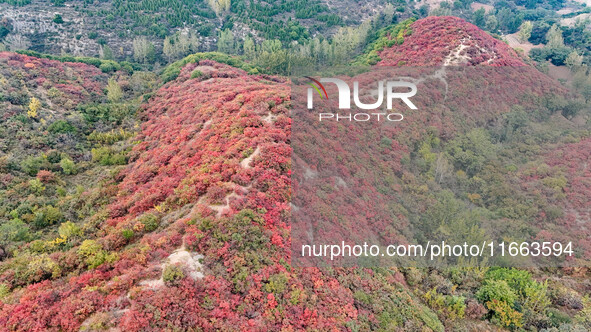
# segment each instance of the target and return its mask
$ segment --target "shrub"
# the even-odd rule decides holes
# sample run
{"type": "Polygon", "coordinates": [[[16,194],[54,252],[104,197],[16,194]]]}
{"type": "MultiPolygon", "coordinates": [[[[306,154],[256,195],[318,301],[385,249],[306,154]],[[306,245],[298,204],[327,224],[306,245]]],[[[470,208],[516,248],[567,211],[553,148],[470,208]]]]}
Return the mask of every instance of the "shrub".
{"type": "Polygon", "coordinates": [[[130,229],[125,229],[121,231],[122,236],[127,240],[130,240],[134,235],[134,231],[130,229]]]}
{"type": "Polygon", "coordinates": [[[49,166],[47,160],[41,156],[30,156],[26,158],[21,162],[21,170],[31,176],[36,176],[36,175],[42,167],[43,168],[48,168],[49,166]]]}
{"type": "Polygon", "coordinates": [[[465,316],[470,319],[481,319],[488,311],[484,306],[477,301],[473,299],[468,299],[466,302],[465,316]]]}
{"type": "Polygon", "coordinates": [[[29,251],[33,253],[41,253],[46,252],[47,246],[46,242],[41,240],[35,240],[31,242],[30,242],[28,246],[29,251]]]}
{"type": "Polygon", "coordinates": [[[64,238],[70,238],[76,236],[78,236],[82,234],[81,230],[77,225],[70,221],[66,221],[68,222],[63,223],[59,226],[58,231],[59,235],[64,238]]]}
{"type": "Polygon", "coordinates": [[[14,269],[15,280],[17,284],[23,284],[42,281],[52,278],[58,278],[61,274],[61,269],[57,263],[46,254],[33,255],[29,254],[21,254],[16,256],[12,266],[14,269]]]}
{"type": "Polygon", "coordinates": [[[581,101],[576,100],[574,101],[569,101],[564,107],[561,112],[563,116],[567,118],[571,118],[575,116],[585,107],[585,103],[581,101]]]}
{"type": "Polygon", "coordinates": [[[224,63],[237,68],[243,69],[250,74],[254,74],[258,73],[258,69],[250,64],[243,61],[239,58],[222,53],[216,52],[209,52],[205,53],[198,53],[190,55],[167,66],[163,71],[161,75],[162,81],[166,83],[177,78],[181,71],[182,67],[189,63],[197,63],[202,60],[209,59],[220,63],[224,63]]]}
{"type": "Polygon", "coordinates": [[[112,148],[108,147],[101,147],[99,148],[94,148],[91,150],[92,156],[92,161],[100,164],[105,166],[110,165],[123,165],[127,163],[127,158],[124,152],[115,152],[112,148]]]}
{"type": "Polygon", "coordinates": [[[53,172],[45,170],[40,170],[37,174],[37,179],[43,183],[49,183],[55,181],[55,175],[53,172]]]}
{"type": "Polygon", "coordinates": [[[161,77],[162,77],[162,81],[165,83],[176,79],[180,73],[180,67],[178,68],[172,67],[174,68],[166,68],[161,77]]]}
{"type": "Polygon", "coordinates": [[[104,144],[112,144],[119,141],[129,138],[133,136],[133,132],[125,131],[123,128],[118,131],[113,130],[110,132],[100,132],[94,131],[88,135],[88,140],[99,143],[104,144]]]}
{"type": "Polygon", "coordinates": [[[30,180],[29,181],[28,183],[29,185],[30,190],[36,194],[41,194],[45,189],[45,187],[41,181],[37,178],[34,179],[30,180]]]}
{"type": "Polygon", "coordinates": [[[424,295],[424,298],[429,307],[430,307],[447,319],[452,320],[460,319],[464,318],[465,314],[466,305],[465,304],[465,298],[461,296],[439,294],[435,288],[433,288],[424,295]]]}
{"type": "Polygon", "coordinates": [[[203,72],[200,72],[202,71],[196,69],[192,72],[190,78],[191,76],[191,79],[199,78],[199,77],[203,76],[203,72]]]}
{"type": "Polygon", "coordinates": [[[90,269],[93,269],[105,263],[112,263],[116,261],[118,257],[116,253],[109,253],[103,249],[101,245],[96,240],[85,240],[80,246],[77,252],[78,256],[87,264],[90,269]]]}
{"type": "Polygon", "coordinates": [[[116,71],[116,67],[111,63],[107,62],[100,64],[99,69],[104,73],[109,73],[115,71],[116,71]]]}
{"type": "Polygon", "coordinates": [[[512,308],[511,305],[504,301],[493,300],[486,302],[487,308],[494,312],[494,315],[492,321],[498,325],[505,327],[512,328],[518,328],[523,325],[522,321],[523,315],[512,308]]]}
{"type": "Polygon", "coordinates": [[[483,286],[479,290],[476,294],[476,298],[483,303],[486,303],[494,300],[499,301],[505,302],[512,306],[518,298],[513,291],[509,286],[505,280],[486,280],[483,286]]]}
{"type": "Polygon", "coordinates": [[[527,271],[510,268],[491,268],[486,275],[486,279],[495,280],[502,280],[506,282],[510,287],[519,293],[523,293],[524,289],[530,284],[531,284],[533,280],[530,273],[527,271]]]}
{"type": "Polygon", "coordinates": [[[540,283],[534,280],[529,272],[512,268],[492,268],[487,273],[485,282],[477,294],[477,298],[487,306],[491,311],[490,313],[498,325],[514,328],[526,323],[533,326],[541,326],[548,323],[548,319],[545,315],[546,311],[550,304],[546,283],[540,283]]]}
{"type": "Polygon", "coordinates": [[[57,24],[61,24],[65,22],[64,21],[61,15],[59,14],[55,14],[53,18],[53,22],[57,24]]]}
{"type": "Polygon", "coordinates": [[[492,143],[489,133],[485,130],[481,128],[477,128],[472,130],[466,134],[457,137],[451,141],[447,148],[447,150],[456,168],[466,171],[469,175],[473,175],[480,171],[484,166],[486,161],[489,157],[494,156],[495,151],[495,147],[492,143]]]}
{"type": "Polygon", "coordinates": [[[64,120],[60,120],[53,122],[48,128],[49,133],[57,134],[76,133],[77,129],[68,122],[64,120]]]}
{"type": "Polygon", "coordinates": [[[10,294],[10,287],[8,285],[4,284],[0,284],[0,299],[2,299],[6,297],[6,296],[10,294]]]}
{"type": "Polygon", "coordinates": [[[566,314],[556,309],[549,309],[547,315],[549,317],[551,325],[556,327],[560,326],[564,324],[568,324],[572,322],[572,319],[566,314]]]}
{"type": "Polygon", "coordinates": [[[76,164],[70,159],[66,157],[67,158],[63,158],[60,162],[60,167],[61,167],[64,174],[68,175],[72,175],[77,173],[77,171],[76,164]]]}
{"type": "Polygon", "coordinates": [[[102,251],[102,247],[97,241],[93,240],[84,240],[80,246],[77,252],[80,256],[85,257],[96,255],[101,249],[102,251]]]}
{"type": "Polygon", "coordinates": [[[155,215],[151,213],[146,213],[139,218],[139,222],[143,224],[144,226],[144,230],[147,232],[151,232],[155,230],[156,230],[159,225],[160,221],[158,217],[155,215]]]}
{"type": "Polygon", "coordinates": [[[49,89],[47,93],[48,93],[49,98],[54,99],[61,97],[63,95],[61,91],[54,87],[53,87],[49,89]]]}
{"type": "Polygon", "coordinates": [[[404,270],[404,272],[406,281],[409,285],[413,286],[417,285],[421,283],[423,279],[423,275],[421,272],[421,270],[413,267],[410,267],[404,270]]]}
{"type": "Polygon", "coordinates": [[[66,189],[64,187],[60,186],[58,186],[57,188],[56,186],[56,191],[57,195],[61,197],[65,197],[67,193],[66,189]]]}
{"type": "MultiPolygon", "coordinates": [[[[110,60],[104,60],[90,57],[86,57],[62,56],[53,55],[40,53],[35,51],[29,50],[19,50],[15,52],[21,54],[22,54],[39,58],[42,58],[54,60],[62,62],[77,62],[82,63],[93,66],[99,68],[101,65],[106,63],[109,64],[115,68],[115,70],[118,70],[120,66],[117,62],[110,60]]],[[[91,39],[95,39],[99,36],[96,32],[92,32],[87,36],[91,39]]],[[[80,39],[82,36],[77,34],[76,39],[80,39]]]]}
{"type": "Polygon", "coordinates": [[[552,300],[556,305],[563,306],[569,309],[579,310],[583,308],[583,304],[581,296],[575,291],[565,286],[558,284],[554,283],[551,288],[551,294],[552,300]]]}
{"type": "Polygon", "coordinates": [[[174,265],[167,265],[164,270],[162,275],[163,279],[164,282],[169,285],[175,285],[179,283],[185,276],[185,275],[183,271],[180,266],[174,265]]]}
{"type": "Polygon", "coordinates": [[[52,225],[57,224],[63,217],[63,215],[59,209],[50,205],[48,205],[36,211],[34,219],[34,225],[38,228],[43,228],[52,225]]]}
{"type": "Polygon", "coordinates": [[[579,313],[575,316],[575,320],[585,326],[586,328],[591,329],[591,297],[587,296],[585,296],[582,300],[583,305],[583,309],[579,311],[579,313]]]}
{"type": "Polygon", "coordinates": [[[561,192],[567,186],[568,182],[567,178],[565,176],[559,175],[561,176],[553,177],[547,177],[542,180],[542,183],[546,186],[555,190],[558,192],[561,192]]]}
{"type": "Polygon", "coordinates": [[[6,246],[15,242],[29,241],[31,236],[30,233],[30,229],[28,225],[24,223],[21,219],[14,218],[0,224],[0,245],[6,246]]]}
{"type": "Polygon", "coordinates": [[[53,164],[58,163],[61,161],[62,157],[62,153],[56,150],[51,150],[47,152],[46,153],[46,158],[49,163],[53,164]]]}
{"type": "Polygon", "coordinates": [[[372,299],[370,295],[364,291],[358,290],[353,294],[354,300],[366,306],[370,305],[372,301],[372,299]]]}
{"type": "Polygon", "coordinates": [[[550,300],[548,296],[547,285],[546,283],[540,283],[533,281],[526,286],[523,291],[523,296],[522,294],[524,312],[529,311],[539,313],[543,313],[550,305],[550,300]]]}
{"type": "Polygon", "coordinates": [[[110,122],[120,124],[124,118],[131,116],[135,113],[136,108],[133,104],[119,103],[108,103],[106,104],[93,104],[79,105],[78,109],[86,122],[94,123],[99,121],[110,122]]]}
{"type": "Polygon", "coordinates": [[[287,286],[288,278],[287,274],[282,273],[278,273],[280,274],[275,274],[269,277],[268,283],[265,285],[265,289],[268,293],[272,293],[279,294],[283,293],[287,286]]]}
{"type": "Polygon", "coordinates": [[[542,312],[550,305],[546,283],[540,283],[534,280],[529,272],[512,268],[498,268],[494,269],[490,269],[487,274],[487,280],[505,281],[517,296],[517,299],[523,307],[523,311],[542,312]]]}

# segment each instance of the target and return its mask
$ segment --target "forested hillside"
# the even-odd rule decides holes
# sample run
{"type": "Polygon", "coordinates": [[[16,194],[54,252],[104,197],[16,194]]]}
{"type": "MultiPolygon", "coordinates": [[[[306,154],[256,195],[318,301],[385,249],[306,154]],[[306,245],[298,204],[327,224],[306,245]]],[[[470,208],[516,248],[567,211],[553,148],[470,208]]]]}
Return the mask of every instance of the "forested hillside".
{"type": "MultiPolygon", "coordinates": [[[[553,66],[566,66],[572,68],[589,62],[591,52],[590,9],[581,1],[514,1],[496,0],[479,2],[471,0],[454,1],[444,0],[401,1],[397,0],[333,1],[323,0],[229,1],[221,0],[193,1],[177,0],[155,1],[150,0],[122,1],[0,0],[0,50],[26,50],[57,55],[91,56],[109,60],[133,62],[149,70],[159,70],[164,66],[195,52],[216,51],[242,56],[250,61],[256,61],[275,74],[290,74],[289,70],[279,64],[291,62],[308,67],[311,63],[344,65],[376,39],[379,30],[397,22],[430,16],[456,16],[472,23],[514,48],[517,52],[538,62],[540,68],[552,74],[553,66]]],[[[568,80],[568,75],[559,77],[568,80]]]]}
{"type": "MultiPolygon", "coordinates": [[[[260,73],[272,68],[219,53],[194,54],[167,67],[159,77],[129,64],[87,59],[63,58],[45,59],[5,52],[0,54],[1,150],[0,255],[0,326],[4,331],[147,330],[433,330],[519,329],[582,331],[591,328],[588,269],[578,267],[525,269],[473,266],[468,268],[422,269],[407,267],[373,268],[296,268],[291,265],[290,203],[292,196],[291,104],[289,79],[260,73]]],[[[405,219],[419,219],[426,227],[415,231],[416,236],[462,235],[467,221],[552,241],[566,237],[577,242],[577,259],[584,262],[590,249],[585,226],[589,219],[589,107],[583,97],[561,98],[566,89],[534,68],[505,45],[460,19],[444,17],[410,21],[382,29],[355,63],[386,66],[441,65],[517,66],[516,71],[492,71],[489,77],[474,77],[474,84],[507,80],[513,83],[506,94],[491,100],[488,108],[474,109],[468,97],[478,101],[490,96],[459,94],[455,110],[424,110],[412,114],[403,126],[379,141],[384,153],[398,156],[391,175],[403,226],[405,219]]],[[[448,84],[463,78],[449,71],[448,84]]]]}
{"type": "Polygon", "coordinates": [[[340,27],[355,26],[378,15],[385,10],[389,18],[387,24],[392,23],[396,4],[400,6],[399,14],[405,11],[405,2],[391,3],[384,0],[366,1],[342,1],[336,2],[291,0],[271,1],[192,1],[176,0],[156,1],[150,0],[128,1],[64,1],[27,0],[23,1],[0,1],[0,43],[9,50],[29,49],[45,53],[99,56],[106,59],[131,60],[147,64],[166,63],[197,51],[208,51],[217,49],[241,53],[246,36],[259,43],[265,40],[276,40],[286,47],[292,43],[305,43],[316,36],[332,36],[340,27]]]}

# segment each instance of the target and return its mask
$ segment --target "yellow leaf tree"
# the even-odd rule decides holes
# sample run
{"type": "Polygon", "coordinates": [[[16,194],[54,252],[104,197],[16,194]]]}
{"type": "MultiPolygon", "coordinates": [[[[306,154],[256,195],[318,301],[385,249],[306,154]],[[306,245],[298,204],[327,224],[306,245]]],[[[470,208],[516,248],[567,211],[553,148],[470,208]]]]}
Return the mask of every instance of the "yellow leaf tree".
{"type": "Polygon", "coordinates": [[[118,102],[122,99],[123,95],[120,85],[117,83],[115,79],[111,78],[110,78],[108,82],[107,88],[107,97],[109,101],[114,102],[118,102]]]}
{"type": "Polygon", "coordinates": [[[29,104],[29,108],[27,113],[28,117],[33,118],[37,118],[38,114],[38,111],[41,106],[41,102],[36,98],[34,96],[31,100],[29,104]]]}

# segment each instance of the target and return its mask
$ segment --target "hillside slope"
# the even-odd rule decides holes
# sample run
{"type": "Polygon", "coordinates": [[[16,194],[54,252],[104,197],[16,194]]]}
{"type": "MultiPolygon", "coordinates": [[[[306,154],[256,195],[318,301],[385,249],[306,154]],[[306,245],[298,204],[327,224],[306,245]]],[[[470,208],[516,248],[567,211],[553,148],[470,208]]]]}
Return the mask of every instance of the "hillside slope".
{"type": "MultiPolygon", "coordinates": [[[[203,58],[183,65],[178,76],[155,91],[139,109],[137,119],[143,123],[136,137],[122,136],[113,150],[94,160],[95,165],[123,153],[125,166],[106,165],[100,186],[81,190],[79,203],[61,208],[70,211],[85,206],[85,212],[76,222],[78,229],[60,217],[59,222],[68,225],[56,240],[19,241],[20,248],[0,263],[0,326],[2,330],[35,331],[117,330],[128,331],[191,330],[292,330],[470,330],[502,327],[553,328],[572,323],[582,328],[591,321],[584,313],[590,303],[581,295],[589,291],[588,271],[489,269],[485,267],[441,270],[405,268],[295,268],[290,265],[291,254],[292,130],[290,83],[284,78],[248,74],[243,70],[203,58]],[[512,296],[499,300],[489,289],[494,286],[512,296]],[[526,301],[532,295],[540,296],[540,304],[526,301]],[[493,307],[494,300],[505,307],[493,307]]],[[[452,234],[471,220],[504,230],[541,236],[558,232],[544,227],[569,216],[569,211],[562,211],[566,199],[582,198],[589,168],[575,168],[585,157],[568,151],[587,148],[589,127],[577,125],[562,115],[567,105],[548,102],[544,95],[563,94],[563,88],[531,67],[509,71],[490,71],[490,76],[474,77],[474,85],[511,78],[499,97],[490,97],[481,110],[471,107],[487,95],[466,96],[467,90],[450,91],[453,109],[430,109],[408,113],[408,121],[387,134],[384,156],[397,156],[391,174],[401,226],[408,220],[422,220],[425,226],[417,235],[452,234]],[[547,160],[548,169],[540,169],[540,177],[523,178],[539,160],[547,160]],[[557,161],[543,151],[565,150],[565,158],[557,161]],[[447,172],[438,172],[437,160],[445,160],[447,172]],[[563,175],[561,163],[574,169],[563,175]]],[[[420,38],[421,26],[446,26],[450,32],[442,37],[449,41],[459,30],[459,41],[465,37],[488,49],[478,54],[475,64],[522,65],[521,61],[479,30],[465,30],[466,24],[443,17],[416,21],[403,43],[381,51],[381,65],[398,65],[400,61],[436,66],[461,44],[444,47],[442,43],[411,45],[412,40],[420,38]]],[[[424,100],[441,97],[442,81],[437,78],[420,86],[424,100]]],[[[464,78],[449,69],[446,83],[450,86],[464,78]]],[[[41,61],[26,57],[13,60],[13,67],[26,67],[16,62],[41,61]]],[[[107,77],[97,73],[97,79],[105,84],[107,77]]],[[[585,222],[588,215],[581,212],[579,221],[585,222]]],[[[583,199],[572,207],[585,206],[583,199]]]]}
{"type": "Polygon", "coordinates": [[[445,16],[441,17],[429,17],[414,22],[396,36],[389,36],[389,39],[399,39],[400,44],[377,52],[381,60],[378,65],[387,66],[396,66],[400,64],[408,66],[423,66],[460,65],[464,64],[475,65],[485,64],[495,66],[520,66],[524,65],[513,49],[503,42],[492,37],[474,25],[456,17],[445,16]]]}
{"type": "MultiPolygon", "coordinates": [[[[577,247],[579,260],[572,260],[572,265],[585,264],[589,249],[587,242],[586,210],[580,206],[575,214],[582,213],[575,225],[565,217],[569,205],[551,190],[543,191],[534,186],[522,186],[524,176],[534,164],[545,158],[543,151],[557,149],[572,139],[578,141],[588,136],[589,125],[579,125],[564,118],[572,118],[580,111],[578,123],[588,121],[588,112],[582,112],[584,103],[556,81],[523,62],[507,46],[462,20],[449,17],[432,17],[414,22],[407,21],[383,31],[366,58],[373,58],[372,53],[378,56],[377,69],[353,77],[362,87],[399,77],[416,83],[419,93],[412,99],[419,109],[395,108],[404,114],[404,120],[391,126],[329,121],[317,127],[317,113],[301,112],[296,120],[299,124],[293,134],[292,143],[297,159],[294,168],[295,187],[300,191],[294,203],[298,208],[305,204],[307,209],[301,211],[301,224],[292,235],[300,244],[340,243],[343,238],[358,244],[369,238],[385,245],[391,243],[425,243],[437,241],[504,240],[522,241],[547,239],[548,232],[567,242],[570,238],[577,247]],[[465,61],[447,61],[452,58],[465,57],[465,61]]],[[[580,186],[574,179],[566,180],[553,190],[566,191],[580,186]]],[[[556,170],[543,181],[549,188],[562,173],[556,170]]],[[[328,85],[328,96],[337,95],[336,87],[328,85]]],[[[575,153],[584,159],[586,149],[575,153]]],[[[528,260],[524,266],[536,265],[528,260]]]]}
{"type": "MultiPolygon", "coordinates": [[[[59,266],[59,272],[42,278],[55,279],[42,281],[14,293],[14,300],[3,301],[1,325],[13,330],[75,330],[81,327],[93,329],[117,326],[124,330],[136,331],[150,329],[199,327],[203,329],[278,329],[282,327],[327,329],[352,323],[362,312],[371,325],[378,324],[376,315],[371,307],[356,308],[353,294],[358,290],[385,297],[383,305],[398,316],[390,318],[396,324],[428,325],[437,330],[442,328],[436,317],[414,299],[408,291],[396,284],[395,273],[385,273],[384,278],[374,279],[368,271],[341,271],[328,275],[316,269],[293,270],[289,265],[289,232],[288,219],[290,151],[289,145],[288,86],[281,80],[259,76],[249,76],[243,71],[206,60],[184,66],[179,77],[159,90],[141,112],[144,123],[139,141],[130,154],[131,164],[120,175],[115,202],[107,208],[95,240],[84,240],[80,245],[65,251],[54,252],[49,258],[59,266]],[[418,313],[410,308],[423,308],[418,313]]],[[[3,282],[11,281],[10,273],[4,273],[3,282]]],[[[5,266],[16,263],[11,259],[5,266]]]]}
{"type": "Polygon", "coordinates": [[[203,51],[214,50],[221,30],[233,30],[238,41],[245,36],[250,35],[257,40],[277,38],[286,44],[293,40],[303,41],[317,33],[332,35],[340,26],[356,25],[377,14],[388,2],[383,0],[350,1],[346,0],[336,2],[321,0],[246,1],[242,0],[228,1],[184,1],[170,0],[155,2],[147,0],[135,1],[105,1],[81,4],[76,1],[61,1],[27,0],[21,1],[5,0],[0,3],[0,41],[10,50],[28,49],[44,53],[59,54],[64,52],[69,54],[91,56],[103,55],[106,47],[110,50],[108,54],[120,60],[133,57],[134,39],[141,35],[154,44],[158,53],[162,52],[164,39],[179,33],[191,33],[198,41],[198,48],[203,51]]]}

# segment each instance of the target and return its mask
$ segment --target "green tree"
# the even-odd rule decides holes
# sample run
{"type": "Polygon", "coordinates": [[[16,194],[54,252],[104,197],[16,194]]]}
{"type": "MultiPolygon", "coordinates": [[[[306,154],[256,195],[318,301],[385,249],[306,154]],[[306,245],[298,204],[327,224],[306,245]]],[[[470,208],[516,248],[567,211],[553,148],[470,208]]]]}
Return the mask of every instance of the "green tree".
{"type": "Polygon", "coordinates": [[[231,0],[208,0],[208,2],[211,7],[218,16],[223,12],[228,11],[230,10],[231,4],[231,0]]]}
{"type": "Polygon", "coordinates": [[[55,14],[53,18],[53,22],[57,24],[63,24],[64,22],[64,21],[61,15],[59,14],[55,14]]]}
{"type": "Polygon", "coordinates": [[[101,58],[107,60],[113,60],[114,58],[113,52],[111,49],[108,45],[102,45],[99,50],[100,59],[101,58]]]}
{"type": "Polygon", "coordinates": [[[114,103],[118,102],[122,99],[123,95],[123,94],[120,86],[113,77],[108,80],[108,84],[106,88],[107,90],[107,97],[109,101],[114,103]]]}
{"type": "Polygon", "coordinates": [[[587,72],[587,68],[583,67],[577,70],[573,78],[573,86],[576,90],[582,94],[586,101],[591,101],[591,75],[587,72]]]}
{"type": "Polygon", "coordinates": [[[531,21],[526,21],[521,24],[520,29],[518,34],[520,42],[527,42],[531,35],[533,29],[533,25],[531,21]]]}
{"type": "Polygon", "coordinates": [[[66,157],[67,158],[62,158],[60,162],[60,167],[61,167],[64,174],[69,175],[76,174],[76,172],[77,172],[75,163],[71,159],[66,157]]]}
{"type": "Polygon", "coordinates": [[[480,8],[473,13],[473,20],[475,25],[481,28],[484,28],[486,23],[485,14],[485,10],[484,8],[480,8]]]}
{"type": "Polygon", "coordinates": [[[0,245],[6,246],[14,243],[15,242],[27,241],[31,239],[30,230],[29,226],[19,219],[15,218],[0,224],[0,245]]]}
{"type": "Polygon", "coordinates": [[[494,32],[498,29],[498,21],[495,15],[489,15],[486,19],[485,29],[489,31],[494,32]]]}
{"type": "Polygon", "coordinates": [[[199,44],[199,40],[194,34],[189,32],[190,33],[177,33],[172,36],[166,37],[163,44],[163,52],[170,62],[171,61],[177,59],[198,51],[199,44]]]}
{"type": "Polygon", "coordinates": [[[581,66],[583,61],[583,56],[579,55],[576,50],[573,50],[568,56],[565,62],[565,63],[568,67],[572,69],[581,66]]]}
{"type": "Polygon", "coordinates": [[[82,233],[81,229],[75,224],[71,221],[67,221],[67,222],[61,224],[58,229],[58,232],[61,237],[68,238],[81,235],[82,233]]]}
{"type": "Polygon", "coordinates": [[[256,56],[256,51],[255,44],[252,38],[251,38],[247,36],[244,40],[243,47],[243,53],[245,58],[249,60],[254,60],[256,56]]]}
{"type": "Polygon", "coordinates": [[[550,29],[547,34],[546,36],[547,42],[546,46],[550,48],[559,48],[564,47],[564,44],[563,33],[559,26],[555,23],[550,29]]]}
{"type": "Polygon", "coordinates": [[[167,57],[169,62],[176,56],[174,46],[174,41],[171,41],[171,37],[167,36],[164,40],[163,45],[163,54],[167,57]]]}
{"type": "Polygon", "coordinates": [[[133,40],[133,55],[135,60],[139,62],[146,63],[151,63],[155,60],[155,56],[154,45],[149,41],[148,41],[146,37],[138,37],[133,40]]]}
{"type": "Polygon", "coordinates": [[[233,54],[235,51],[234,36],[231,30],[227,29],[226,29],[222,31],[221,30],[217,44],[218,51],[221,52],[229,54],[233,54]]]}

